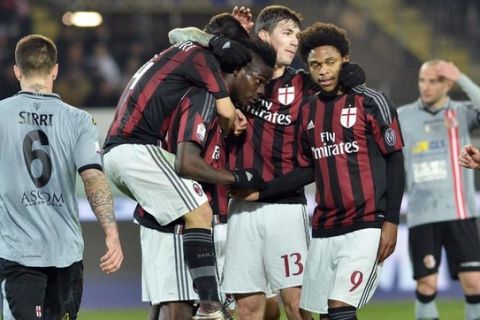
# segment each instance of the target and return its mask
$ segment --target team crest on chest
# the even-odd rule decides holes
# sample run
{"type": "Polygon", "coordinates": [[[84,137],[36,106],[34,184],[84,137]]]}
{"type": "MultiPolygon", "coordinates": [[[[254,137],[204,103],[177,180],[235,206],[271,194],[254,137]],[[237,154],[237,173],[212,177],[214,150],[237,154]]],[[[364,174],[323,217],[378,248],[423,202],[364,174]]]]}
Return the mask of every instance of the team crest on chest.
{"type": "Polygon", "coordinates": [[[342,109],[341,113],[340,122],[342,126],[346,128],[350,128],[354,125],[356,121],[356,117],[357,109],[356,107],[346,107],[342,109]]]}
{"type": "Polygon", "coordinates": [[[278,89],[278,100],[281,104],[285,105],[289,105],[290,104],[294,101],[295,95],[295,87],[291,86],[291,87],[286,86],[288,87],[283,87],[278,89]]]}

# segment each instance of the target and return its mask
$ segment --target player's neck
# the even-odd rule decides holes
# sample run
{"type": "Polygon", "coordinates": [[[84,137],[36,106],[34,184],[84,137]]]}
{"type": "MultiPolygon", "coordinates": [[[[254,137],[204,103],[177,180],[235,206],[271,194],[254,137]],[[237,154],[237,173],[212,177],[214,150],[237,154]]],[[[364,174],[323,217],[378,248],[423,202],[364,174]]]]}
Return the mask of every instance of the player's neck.
{"type": "Polygon", "coordinates": [[[22,91],[27,91],[37,93],[52,93],[53,87],[53,81],[37,77],[34,77],[26,79],[22,79],[20,83],[22,91]]]}
{"type": "Polygon", "coordinates": [[[280,65],[276,64],[274,68],[273,73],[272,79],[275,79],[283,76],[284,72],[285,74],[286,66],[284,65],[280,65]]]}
{"type": "Polygon", "coordinates": [[[446,106],[447,103],[449,99],[448,96],[446,96],[441,99],[438,100],[432,104],[426,104],[427,108],[431,111],[436,111],[441,109],[446,106]]]}

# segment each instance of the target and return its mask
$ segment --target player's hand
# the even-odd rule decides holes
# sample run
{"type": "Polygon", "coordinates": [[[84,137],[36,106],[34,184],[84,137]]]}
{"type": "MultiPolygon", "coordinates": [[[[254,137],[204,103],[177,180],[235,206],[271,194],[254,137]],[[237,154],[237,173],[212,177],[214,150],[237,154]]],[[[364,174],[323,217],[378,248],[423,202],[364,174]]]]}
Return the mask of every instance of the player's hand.
{"type": "Polygon", "coordinates": [[[435,67],[435,72],[436,70],[438,76],[452,81],[456,82],[460,79],[461,74],[460,70],[451,62],[441,61],[435,67]]]}
{"type": "Polygon", "coordinates": [[[221,66],[222,71],[229,73],[233,73],[233,72],[242,68],[252,60],[252,56],[249,50],[239,43],[233,40],[231,40],[222,36],[216,35],[209,42],[209,46],[219,61],[221,66]]]}
{"type": "Polygon", "coordinates": [[[239,7],[235,5],[232,12],[232,16],[241,23],[242,27],[248,32],[246,33],[250,33],[254,25],[253,18],[250,9],[243,6],[239,7]]]}
{"type": "Polygon", "coordinates": [[[235,116],[234,125],[234,135],[237,136],[238,136],[243,133],[246,129],[248,124],[246,116],[238,109],[236,109],[235,112],[236,112],[235,116]]]}
{"type": "Polygon", "coordinates": [[[468,144],[463,147],[459,155],[459,164],[464,167],[472,169],[479,169],[480,167],[480,150],[472,145],[468,144]]]}
{"type": "Polygon", "coordinates": [[[343,88],[346,91],[351,88],[360,85],[365,84],[366,80],[365,72],[358,64],[350,62],[343,62],[341,70],[339,74],[339,83],[343,88]]]}
{"type": "Polygon", "coordinates": [[[230,191],[230,196],[234,198],[246,201],[255,201],[259,200],[259,192],[258,190],[248,189],[242,189],[232,188],[230,191]]]}
{"type": "Polygon", "coordinates": [[[262,190],[266,187],[266,183],[260,175],[257,170],[252,168],[253,169],[238,169],[233,171],[232,173],[234,177],[234,182],[230,185],[232,188],[249,189],[262,190]]]}
{"type": "Polygon", "coordinates": [[[122,263],[123,259],[123,254],[120,241],[117,235],[116,237],[111,236],[107,236],[106,241],[107,253],[101,257],[100,262],[100,267],[102,271],[108,274],[115,272],[119,269],[122,263]]]}
{"type": "Polygon", "coordinates": [[[396,224],[386,221],[383,224],[381,231],[380,242],[377,257],[378,262],[381,263],[391,255],[394,251],[396,246],[397,238],[397,233],[398,227],[396,224]]]}

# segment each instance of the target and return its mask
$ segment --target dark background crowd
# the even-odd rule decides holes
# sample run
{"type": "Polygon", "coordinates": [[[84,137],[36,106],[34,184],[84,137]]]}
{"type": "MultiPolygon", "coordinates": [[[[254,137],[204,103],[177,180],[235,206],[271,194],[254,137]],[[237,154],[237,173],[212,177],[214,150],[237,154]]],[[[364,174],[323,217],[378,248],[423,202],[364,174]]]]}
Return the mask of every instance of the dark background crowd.
{"type": "Polygon", "coordinates": [[[222,11],[231,11],[234,5],[249,5],[255,15],[266,4],[279,3],[287,5],[302,13],[305,17],[304,26],[318,20],[335,22],[348,30],[353,43],[352,59],[362,65],[366,71],[369,86],[378,88],[389,94],[397,105],[405,103],[417,94],[416,75],[420,61],[436,57],[451,60],[475,81],[480,79],[480,27],[480,3],[473,0],[437,0],[419,1],[405,0],[387,1],[380,8],[376,1],[336,0],[271,1],[267,0],[249,0],[241,2],[230,0],[118,0],[106,1],[80,0],[72,1],[50,0],[39,1],[23,0],[0,0],[0,100],[19,91],[19,86],[13,74],[14,46],[20,37],[29,33],[41,33],[53,38],[58,46],[60,73],[54,89],[66,102],[79,107],[114,107],[123,88],[135,71],[148,59],[168,46],[167,31],[174,27],[190,25],[202,27],[212,15],[222,11]],[[64,12],[76,10],[95,10],[103,15],[103,22],[99,27],[87,28],[66,26],[61,22],[64,12]]]}

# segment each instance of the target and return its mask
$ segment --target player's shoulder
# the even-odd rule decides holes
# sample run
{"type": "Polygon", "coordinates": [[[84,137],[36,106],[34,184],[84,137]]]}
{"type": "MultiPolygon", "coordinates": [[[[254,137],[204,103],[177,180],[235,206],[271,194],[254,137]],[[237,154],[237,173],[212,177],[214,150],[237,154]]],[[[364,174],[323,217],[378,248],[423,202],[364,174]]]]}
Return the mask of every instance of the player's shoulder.
{"type": "Polygon", "coordinates": [[[17,96],[12,96],[4,99],[0,100],[0,111],[4,111],[5,112],[8,107],[12,105],[17,98],[17,96]]]}
{"type": "Polygon", "coordinates": [[[350,90],[355,94],[363,97],[364,101],[364,105],[366,108],[371,107],[375,108],[380,107],[392,107],[393,104],[390,98],[383,92],[377,89],[372,88],[364,86],[355,86],[350,90]]]}
{"type": "Polygon", "coordinates": [[[215,96],[206,89],[201,87],[191,86],[193,87],[189,88],[182,98],[182,99],[189,98],[190,100],[201,101],[205,101],[207,104],[209,100],[212,103],[216,102],[215,101],[215,96]]]}
{"type": "Polygon", "coordinates": [[[419,109],[418,101],[413,102],[409,103],[399,106],[397,110],[400,117],[401,116],[405,116],[414,112],[418,111],[419,109]]]}

